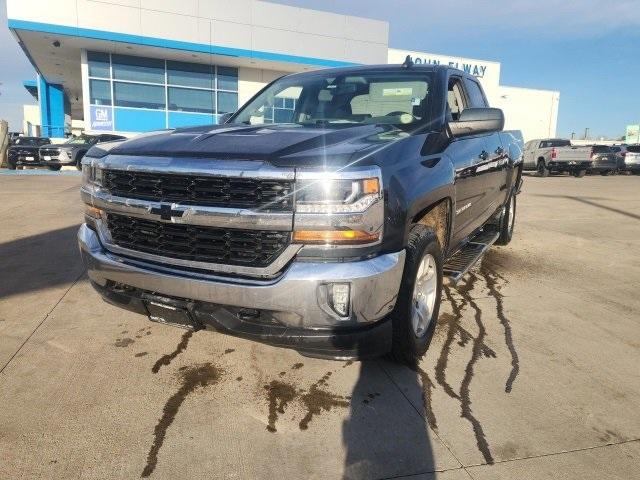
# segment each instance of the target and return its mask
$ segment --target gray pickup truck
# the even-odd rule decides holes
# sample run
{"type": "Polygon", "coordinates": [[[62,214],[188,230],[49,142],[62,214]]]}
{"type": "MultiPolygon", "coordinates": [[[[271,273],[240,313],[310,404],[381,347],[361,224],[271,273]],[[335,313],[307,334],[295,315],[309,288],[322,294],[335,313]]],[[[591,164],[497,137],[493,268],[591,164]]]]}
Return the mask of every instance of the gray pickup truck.
{"type": "Polygon", "coordinates": [[[391,352],[398,361],[414,362],[426,352],[437,322],[444,277],[458,281],[492,244],[506,245],[512,237],[521,182],[522,137],[519,131],[503,131],[503,112],[489,107],[481,87],[473,76],[446,66],[413,65],[409,60],[403,65],[366,66],[308,72],[282,77],[266,87],[223,124],[152,133],[122,142],[96,145],[84,156],[82,198],[87,205],[85,221],[79,232],[79,245],[92,283],[107,301],[147,315],[152,320],[194,329],[207,328],[298,350],[308,355],[335,358],[366,358],[391,352]]]}
{"type": "Polygon", "coordinates": [[[570,141],[565,139],[537,139],[528,141],[525,145],[524,158],[524,170],[532,171],[536,171],[539,176],[545,177],[554,172],[561,173],[566,172],[578,177],[582,177],[593,167],[592,154],[592,150],[590,146],[580,147],[576,146],[572,146],[570,141]]]}

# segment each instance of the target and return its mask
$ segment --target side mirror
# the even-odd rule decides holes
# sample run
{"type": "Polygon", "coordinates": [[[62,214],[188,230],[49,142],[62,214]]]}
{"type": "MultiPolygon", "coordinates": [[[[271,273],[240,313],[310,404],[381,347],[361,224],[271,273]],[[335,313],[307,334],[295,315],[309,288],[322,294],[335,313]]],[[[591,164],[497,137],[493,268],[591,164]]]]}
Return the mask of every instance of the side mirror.
{"type": "Polygon", "coordinates": [[[456,138],[471,135],[494,132],[502,131],[505,124],[504,115],[501,109],[493,108],[467,108],[461,112],[457,121],[449,122],[448,127],[452,136],[456,138]]]}
{"type": "Polygon", "coordinates": [[[227,123],[229,119],[233,116],[234,113],[227,113],[220,115],[220,116],[218,120],[218,124],[223,124],[227,123]]]}

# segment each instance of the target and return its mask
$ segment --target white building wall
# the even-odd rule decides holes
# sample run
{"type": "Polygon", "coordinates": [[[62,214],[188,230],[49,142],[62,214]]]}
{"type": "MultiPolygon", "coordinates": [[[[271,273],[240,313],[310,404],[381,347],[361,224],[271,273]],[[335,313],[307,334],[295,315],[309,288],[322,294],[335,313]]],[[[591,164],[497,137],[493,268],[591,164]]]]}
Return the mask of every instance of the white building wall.
{"type": "Polygon", "coordinates": [[[541,138],[556,138],[557,121],[560,92],[501,86],[496,96],[490,100],[491,105],[503,110],[506,119],[505,130],[522,130],[525,141],[541,138]]]}
{"type": "Polygon", "coordinates": [[[260,54],[265,53],[351,63],[385,63],[387,56],[388,22],[286,6],[257,0],[99,0],[7,0],[8,19],[60,25],[189,43],[199,45],[247,50],[248,57],[264,58],[260,54]]]}

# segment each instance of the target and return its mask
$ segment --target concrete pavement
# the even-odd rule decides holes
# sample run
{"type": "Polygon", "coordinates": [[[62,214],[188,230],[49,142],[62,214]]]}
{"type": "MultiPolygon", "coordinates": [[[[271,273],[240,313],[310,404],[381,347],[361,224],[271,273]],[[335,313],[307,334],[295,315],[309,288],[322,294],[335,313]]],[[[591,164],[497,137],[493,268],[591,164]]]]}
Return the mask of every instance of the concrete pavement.
{"type": "Polygon", "coordinates": [[[296,353],[210,332],[190,333],[157,324],[102,302],[82,274],[74,233],[82,218],[77,176],[0,176],[0,478],[207,478],[490,479],[538,478],[561,479],[637,479],[640,454],[640,299],[636,293],[640,278],[640,185],[638,177],[527,178],[519,201],[516,233],[511,246],[492,249],[480,266],[456,287],[448,287],[441,317],[430,349],[417,372],[382,360],[367,362],[334,362],[305,358],[296,353]]]}

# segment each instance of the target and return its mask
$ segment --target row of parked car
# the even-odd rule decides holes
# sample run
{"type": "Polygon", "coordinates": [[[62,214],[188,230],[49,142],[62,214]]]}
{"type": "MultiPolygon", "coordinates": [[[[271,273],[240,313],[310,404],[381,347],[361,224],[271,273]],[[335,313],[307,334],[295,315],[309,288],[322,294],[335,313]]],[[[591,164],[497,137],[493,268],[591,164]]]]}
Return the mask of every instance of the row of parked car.
{"type": "Polygon", "coordinates": [[[524,170],[536,171],[539,176],[545,177],[552,173],[569,173],[577,177],[582,177],[588,173],[598,173],[605,175],[627,172],[640,175],[640,145],[599,145],[577,146],[571,144],[570,140],[564,139],[536,139],[525,143],[524,160],[524,170]]]}
{"type": "Polygon", "coordinates": [[[9,170],[25,167],[47,167],[52,170],[59,170],[64,166],[74,166],[81,170],[81,161],[86,152],[94,145],[98,143],[123,139],[126,137],[110,134],[103,134],[99,135],[80,135],[60,144],[52,144],[50,139],[45,137],[33,137],[23,136],[12,139],[7,153],[7,161],[9,170]]]}

